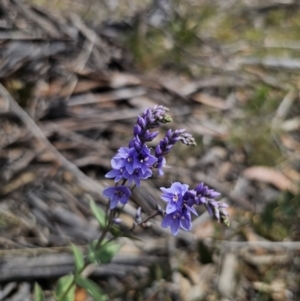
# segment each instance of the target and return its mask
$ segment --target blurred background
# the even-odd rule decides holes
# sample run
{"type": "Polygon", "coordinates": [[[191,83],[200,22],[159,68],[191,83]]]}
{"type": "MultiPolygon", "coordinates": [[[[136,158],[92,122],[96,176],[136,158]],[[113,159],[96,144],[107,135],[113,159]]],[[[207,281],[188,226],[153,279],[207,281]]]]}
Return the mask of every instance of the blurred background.
{"type": "MultiPolygon", "coordinates": [[[[15,301],[31,300],[33,284],[36,280],[45,292],[47,300],[54,300],[51,291],[58,278],[74,270],[70,242],[77,244],[84,252],[89,241],[99,238],[99,228],[88,207],[91,198],[104,207],[102,189],[111,182],[103,177],[110,169],[110,160],[119,147],[128,145],[136,118],[145,108],[159,104],[169,107],[173,121],[170,125],[171,129],[184,128],[196,138],[197,147],[176,146],[168,156],[164,177],[155,176],[135,190],[131,204],[121,215],[123,229],[131,228],[136,206],[141,206],[145,216],[154,210],[153,199],[161,204],[159,186],[169,187],[172,181],[181,181],[193,187],[202,181],[222,194],[220,200],[228,203],[231,224],[229,228],[215,222],[205,213],[193,221],[192,233],[180,232],[176,238],[160,228],[160,217],[149,230],[138,228],[133,232],[140,240],[120,239],[121,250],[112,262],[92,269],[90,277],[102,287],[112,300],[184,300],[254,300],[258,301],[285,300],[300,300],[300,196],[299,192],[300,170],[300,6],[297,0],[209,0],[76,0],[30,0],[0,0],[0,273],[0,300],[15,301]]],[[[77,287],[74,301],[92,300],[83,289],[77,287]]],[[[163,127],[159,138],[162,138],[167,127],[163,127]]]]}

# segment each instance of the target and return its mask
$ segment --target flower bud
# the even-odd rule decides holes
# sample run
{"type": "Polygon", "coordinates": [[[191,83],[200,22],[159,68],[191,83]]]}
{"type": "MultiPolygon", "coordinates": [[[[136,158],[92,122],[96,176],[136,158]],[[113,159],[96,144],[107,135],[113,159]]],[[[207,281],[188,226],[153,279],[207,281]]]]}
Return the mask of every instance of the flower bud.
{"type": "Polygon", "coordinates": [[[134,126],[134,135],[136,136],[140,134],[141,134],[142,130],[141,126],[137,124],[134,126]]]}
{"type": "Polygon", "coordinates": [[[114,218],[113,221],[113,223],[118,225],[119,224],[120,224],[122,220],[119,218],[114,218]]]}
{"type": "Polygon", "coordinates": [[[141,207],[138,207],[138,208],[135,215],[135,221],[137,224],[141,223],[142,219],[141,212],[141,207]]]}

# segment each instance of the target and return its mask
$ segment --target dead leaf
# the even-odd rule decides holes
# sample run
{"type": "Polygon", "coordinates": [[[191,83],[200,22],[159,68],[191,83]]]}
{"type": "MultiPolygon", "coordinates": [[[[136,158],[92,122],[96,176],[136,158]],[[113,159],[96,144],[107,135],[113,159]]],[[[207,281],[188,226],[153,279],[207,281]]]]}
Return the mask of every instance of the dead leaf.
{"type": "Polygon", "coordinates": [[[104,84],[98,81],[88,80],[80,80],[76,85],[75,90],[74,88],[74,93],[82,93],[96,88],[105,86],[104,84]]]}
{"type": "Polygon", "coordinates": [[[81,95],[73,96],[70,100],[68,105],[71,106],[79,106],[83,105],[100,103],[105,102],[121,100],[139,96],[147,94],[146,93],[146,89],[145,89],[141,87],[134,87],[132,88],[126,88],[115,90],[109,92],[103,93],[89,93],[83,96],[81,95]]]}
{"type": "Polygon", "coordinates": [[[249,168],[245,169],[243,173],[244,177],[250,180],[254,180],[262,182],[271,184],[281,190],[289,190],[294,193],[297,193],[298,189],[296,185],[281,172],[273,168],[262,166],[254,166],[249,168]]]}
{"type": "Polygon", "coordinates": [[[83,301],[87,300],[88,295],[87,294],[86,290],[84,288],[78,287],[77,286],[75,293],[75,297],[74,301],[83,301]]]}
{"type": "Polygon", "coordinates": [[[214,96],[204,93],[198,93],[191,96],[192,99],[198,102],[218,109],[223,110],[227,109],[227,105],[225,100],[222,98],[214,96]]]}
{"type": "Polygon", "coordinates": [[[125,73],[124,74],[120,73],[112,73],[111,76],[109,86],[113,88],[118,88],[128,86],[132,86],[141,84],[141,80],[137,77],[131,74],[125,73]]]}
{"type": "Polygon", "coordinates": [[[300,173],[297,171],[293,169],[289,166],[285,166],[287,167],[282,168],[282,172],[291,180],[294,182],[300,182],[300,173]]]}
{"type": "Polygon", "coordinates": [[[298,151],[300,151],[300,143],[294,139],[294,138],[289,135],[282,135],[281,134],[280,139],[283,145],[287,148],[291,150],[298,151]]]}
{"type": "Polygon", "coordinates": [[[9,193],[17,189],[34,181],[35,180],[37,175],[32,172],[24,172],[18,177],[13,180],[6,185],[1,187],[0,191],[0,195],[4,195],[9,193]]]}
{"type": "Polygon", "coordinates": [[[199,226],[194,227],[193,232],[197,238],[198,239],[200,240],[209,237],[213,237],[215,230],[213,221],[210,218],[209,220],[199,226]]]}

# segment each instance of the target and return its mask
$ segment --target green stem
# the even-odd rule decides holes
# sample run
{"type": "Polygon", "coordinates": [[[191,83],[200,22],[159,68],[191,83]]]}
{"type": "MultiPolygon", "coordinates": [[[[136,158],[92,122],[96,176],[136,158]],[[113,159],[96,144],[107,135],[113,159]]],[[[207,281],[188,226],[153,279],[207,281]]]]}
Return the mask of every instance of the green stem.
{"type": "MultiPolygon", "coordinates": [[[[107,226],[103,230],[101,235],[98,240],[97,245],[96,243],[95,250],[96,250],[100,247],[106,236],[109,231],[110,227],[111,227],[114,215],[114,210],[111,210],[109,214],[109,217],[107,221],[107,226]]],[[[66,290],[61,297],[56,300],[58,301],[63,301],[75,283],[76,275],[66,290]]],[[[160,214],[158,212],[154,212],[154,213],[137,225],[142,225],[152,218],[160,214]]],[[[88,265],[90,263],[86,262],[85,263],[83,267],[77,274],[80,275],[85,269],[88,265]]],[[[105,244],[117,238],[115,238],[115,237],[106,242],[105,244]]],[[[109,207],[109,202],[106,209],[106,213],[107,212],[109,207]]],[[[124,180],[122,184],[123,185],[125,184],[127,180],[124,180]]],[[[133,191],[136,186],[134,185],[131,190],[133,191]]]]}
{"type": "Polygon", "coordinates": [[[112,209],[110,212],[110,214],[107,226],[106,227],[103,231],[99,239],[98,240],[98,241],[95,248],[97,250],[101,244],[104,239],[106,235],[109,231],[112,221],[114,213],[112,209]]]}
{"type": "MultiPolygon", "coordinates": [[[[59,301],[63,301],[64,299],[67,295],[71,289],[72,287],[75,283],[76,276],[75,275],[72,281],[61,297],[56,300],[59,301]]],[[[90,263],[85,263],[85,264],[78,272],[78,274],[81,274],[85,269],[88,265],[90,263]]]]}
{"type": "MultiPolygon", "coordinates": [[[[95,248],[97,250],[101,245],[101,244],[105,238],[107,233],[109,232],[110,227],[112,223],[113,215],[114,217],[113,211],[110,211],[109,219],[107,225],[103,231],[99,239],[95,248]]],[[[76,276],[74,276],[74,278],[68,287],[65,291],[60,298],[57,299],[57,301],[63,301],[75,283],[76,276]]],[[[89,262],[85,262],[84,266],[79,270],[77,274],[80,275],[90,263],[89,262]]]]}

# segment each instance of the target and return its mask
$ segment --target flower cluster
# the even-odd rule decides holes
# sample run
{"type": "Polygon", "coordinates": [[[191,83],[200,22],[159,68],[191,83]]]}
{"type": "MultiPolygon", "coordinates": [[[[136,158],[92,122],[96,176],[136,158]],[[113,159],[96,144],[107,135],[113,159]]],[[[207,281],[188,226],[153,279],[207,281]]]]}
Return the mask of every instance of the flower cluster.
{"type": "Polygon", "coordinates": [[[196,145],[194,138],[190,134],[186,133],[184,129],[172,131],[173,130],[169,129],[166,134],[165,136],[160,142],[155,149],[155,156],[157,159],[157,163],[156,161],[155,167],[158,168],[159,175],[163,175],[163,172],[162,167],[164,167],[165,163],[165,161],[164,156],[169,153],[171,149],[176,143],[176,142],[180,141],[184,144],[189,145],[196,145]]]}
{"type": "Polygon", "coordinates": [[[212,189],[210,189],[201,182],[194,190],[188,190],[189,186],[185,184],[181,184],[179,181],[172,184],[170,188],[160,188],[163,192],[161,198],[167,203],[166,210],[166,214],[162,222],[162,227],[166,228],[170,226],[172,234],[176,235],[181,227],[183,229],[187,231],[191,230],[192,223],[191,220],[191,213],[198,215],[194,206],[199,205],[205,205],[208,213],[219,221],[229,226],[228,214],[226,210],[227,204],[215,201],[214,198],[221,194],[212,189]]]}
{"type": "Polygon", "coordinates": [[[151,141],[156,138],[159,132],[157,131],[152,132],[149,130],[159,127],[172,121],[171,117],[167,114],[168,110],[165,106],[156,106],[148,109],[140,116],[138,116],[133,132],[133,137],[127,147],[121,147],[111,161],[111,165],[113,169],[106,174],[106,178],[113,178],[116,183],[122,182],[122,186],[109,187],[104,190],[103,194],[110,199],[110,208],[112,209],[116,207],[118,203],[126,204],[129,198],[131,193],[128,187],[124,184],[131,185],[133,182],[136,186],[140,186],[140,181],[148,178],[152,176],[154,168],[157,168],[159,175],[163,174],[162,169],[166,161],[164,157],[176,143],[178,140],[184,144],[189,145],[195,144],[195,142],[191,135],[182,130],[168,131],[166,135],[157,146],[153,155],[151,154],[151,150],[146,143],[151,141]],[[125,189],[126,187],[129,191],[125,193],[125,189]],[[122,190],[118,187],[123,187],[123,190],[122,190]]]}
{"type": "MultiPolygon", "coordinates": [[[[148,147],[147,143],[157,137],[159,131],[151,131],[151,129],[157,128],[172,121],[171,117],[167,115],[168,109],[163,106],[156,106],[153,108],[149,108],[138,118],[133,130],[133,137],[127,147],[121,147],[111,161],[112,170],[106,174],[106,178],[113,178],[116,184],[105,189],[103,193],[110,201],[110,209],[114,209],[120,202],[124,206],[130,198],[132,189],[136,186],[140,186],[140,181],[151,177],[153,173],[153,169],[157,169],[159,175],[163,175],[163,168],[166,163],[165,157],[178,141],[186,145],[196,145],[194,138],[183,129],[171,130],[170,128],[166,133],[164,137],[153,150],[148,147]]],[[[177,234],[180,228],[189,231],[192,225],[191,218],[191,214],[198,215],[195,206],[200,205],[204,205],[210,215],[224,224],[229,225],[228,215],[226,211],[227,205],[215,200],[220,194],[214,190],[209,188],[202,183],[190,191],[188,185],[176,182],[169,188],[161,188],[162,192],[162,198],[167,204],[165,212],[158,206],[157,212],[145,220],[148,220],[156,215],[164,215],[162,223],[162,227],[170,227],[173,235],[177,234]]],[[[141,220],[141,209],[137,209],[136,224],[144,224],[141,220]]]]}

